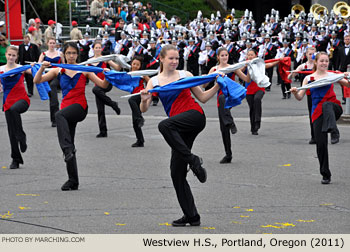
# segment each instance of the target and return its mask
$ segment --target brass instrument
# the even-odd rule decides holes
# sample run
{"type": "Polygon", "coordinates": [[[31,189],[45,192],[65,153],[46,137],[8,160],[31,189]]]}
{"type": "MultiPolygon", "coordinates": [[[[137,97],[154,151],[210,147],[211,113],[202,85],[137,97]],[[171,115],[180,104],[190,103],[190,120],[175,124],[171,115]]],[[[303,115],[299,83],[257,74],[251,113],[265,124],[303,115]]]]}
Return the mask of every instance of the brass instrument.
{"type": "Polygon", "coordinates": [[[340,14],[342,18],[348,18],[350,15],[350,6],[345,2],[341,1],[334,4],[333,8],[334,14],[338,16],[340,14]]]}
{"type": "Polygon", "coordinates": [[[334,48],[333,45],[333,39],[330,39],[331,47],[329,51],[330,51],[329,56],[330,59],[334,58],[333,57],[334,48]]]}
{"type": "Polygon", "coordinates": [[[338,20],[336,24],[336,25],[339,29],[343,26],[344,22],[345,21],[339,20],[338,20]]]}
{"type": "Polygon", "coordinates": [[[320,21],[322,19],[327,15],[328,15],[328,9],[324,6],[321,5],[319,6],[315,8],[314,7],[314,12],[312,13],[314,17],[317,20],[315,21],[320,21]]]}
{"type": "Polygon", "coordinates": [[[295,16],[297,19],[301,13],[301,12],[305,12],[305,8],[301,5],[300,4],[296,4],[292,6],[291,11],[292,13],[294,10],[295,16]]]}
{"type": "Polygon", "coordinates": [[[229,19],[232,23],[233,21],[233,16],[230,14],[228,14],[225,19],[225,21],[229,19]]]}
{"type": "Polygon", "coordinates": [[[322,6],[319,4],[313,4],[310,8],[310,13],[312,13],[313,14],[316,8],[322,6]]]}

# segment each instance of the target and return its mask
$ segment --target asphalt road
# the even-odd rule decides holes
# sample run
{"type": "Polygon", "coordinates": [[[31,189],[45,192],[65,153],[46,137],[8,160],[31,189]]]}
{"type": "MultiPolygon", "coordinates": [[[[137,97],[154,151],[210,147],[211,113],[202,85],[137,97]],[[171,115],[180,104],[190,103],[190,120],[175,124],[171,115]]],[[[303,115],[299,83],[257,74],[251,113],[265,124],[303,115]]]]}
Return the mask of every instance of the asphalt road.
{"type": "MultiPolygon", "coordinates": [[[[23,155],[25,164],[16,170],[8,169],[11,159],[4,112],[0,112],[0,233],[7,234],[23,233],[28,234],[68,233],[99,234],[185,234],[189,233],[214,234],[251,234],[274,233],[287,234],[350,233],[350,171],[349,167],[350,125],[339,125],[340,143],[333,145],[329,144],[330,168],[333,174],[331,185],[321,185],[315,145],[309,145],[310,132],[307,115],[306,100],[299,102],[295,99],[282,100],[280,87],[274,84],[271,91],[264,96],[262,125],[258,136],[250,135],[247,101],[231,110],[238,128],[238,133],[232,136],[233,159],[231,164],[219,164],[219,160],[225,155],[221,139],[215,97],[203,106],[207,117],[206,127],[194,143],[193,152],[203,158],[208,174],[208,181],[202,185],[190,171],[188,177],[201,218],[201,227],[174,228],[168,224],[182,215],[171,180],[169,167],[170,149],[160,134],[157,125],[166,116],[161,104],[151,108],[144,116],[146,121],[143,129],[145,140],[145,148],[130,148],[135,139],[131,123],[131,112],[127,100],[119,98],[124,92],[114,89],[108,94],[119,103],[123,114],[117,116],[111,108],[107,108],[108,138],[98,139],[94,136],[98,133],[96,109],[90,83],[86,91],[89,107],[89,114],[83,122],[78,124],[76,138],[77,157],[80,180],[79,191],[62,192],[60,188],[67,178],[64,161],[58,144],[56,129],[50,127],[47,101],[40,101],[36,92],[32,98],[31,108],[22,116],[24,129],[27,134],[28,151],[23,155]]],[[[336,87],[337,94],[341,95],[340,88],[336,87]]]]}

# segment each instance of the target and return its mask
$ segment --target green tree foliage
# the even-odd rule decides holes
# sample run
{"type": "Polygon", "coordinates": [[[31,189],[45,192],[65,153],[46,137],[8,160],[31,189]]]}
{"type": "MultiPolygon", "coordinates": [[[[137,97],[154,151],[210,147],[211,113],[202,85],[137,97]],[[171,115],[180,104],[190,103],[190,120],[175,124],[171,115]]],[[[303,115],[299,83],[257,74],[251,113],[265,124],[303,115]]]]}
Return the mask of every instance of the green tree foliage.
{"type": "Polygon", "coordinates": [[[197,17],[198,10],[201,10],[205,18],[206,16],[210,17],[210,14],[214,12],[211,8],[207,3],[206,0],[163,0],[159,1],[149,0],[142,0],[143,4],[146,4],[147,2],[151,2],[156,10],[161,10],[167,13],[167,17],[169,18],[173,15],[177,15],[177,16],[181,17],[182,20],[186,20],[188,18],[191,20],[197,17]],[[167,6],[169,6],[172,8],[167,8],[167,6]]]}
{"type": "MultiPolygon", "coordinates": [[[[54,0],[30,0],[39,16],[40,16],[41,20],[44,24],[47,24],[48,20],[52,19],[53,20],[55,19],[54,6],[54,0]]],[[[57,6],[57,16],[58,22],[63,22],[69,19],[69,7],[68,0],[56,0],[57,6]]],[[[31,18],[36,18],[37,16],[34,11],[30,4],[26,1],[26,13],[27,21],[31,18]]],[[[72,0],[72,6],[75,2],[72,0]]]]}

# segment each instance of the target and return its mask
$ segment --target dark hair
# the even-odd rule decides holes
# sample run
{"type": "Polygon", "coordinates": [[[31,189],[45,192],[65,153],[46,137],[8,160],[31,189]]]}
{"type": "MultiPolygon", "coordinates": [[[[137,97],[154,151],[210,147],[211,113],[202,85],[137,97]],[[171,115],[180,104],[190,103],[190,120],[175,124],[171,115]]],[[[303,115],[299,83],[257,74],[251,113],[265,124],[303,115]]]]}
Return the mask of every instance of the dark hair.
{"type": "Polygon", "coordinates": [[[144,57],[140,55],[137,55],[133,57],[130,64],[132,64],[134,60],[138,60],[141,64],[139,71],[140,70],[144,69],[143,68],[143,63],[144,57]]]}
{"type": "Polygon", "coordinates": [[[316,63],[319,59],[321,55],[325,55],[329,58],[328,54],[326,52],[322,51],[319,52],[318,51],[315,57],[315,61],[313,69],[313,71],[316,71],[317,69],[316,63]]]}
{"type": "Polygon", "coordinates": [[[95,41],[93,44],[92,48],[94,48],[97,44],[101,45],[102,48],[102,42],[98,41],[95,41]]]}
{"type": "Polygon", "coordinates": [[[258,55],[258,54],[257,50],[256,50],[252,48],[250,48],[249,50],[248,48],[247,55],[250,51],[254,51],[252,52],[256,55],[258,55]]]}
{"type": "Polygon", "coordinates": [[[221,52],[225,51],[228,52],[227,48],[223,47],[221,47],[218,49],[217,56],[219,65],[220,63],[219,56],[221,52]]]}
{"type": "MultiPolygon", "coordinates": [[[[159,55],[161,59],[162,58],[165,58],[167,54],[167,51],[173,50],[178,51],[176,47],[175,46],[171,44],[166,44],[168,45],[163,46],[161,50],[159,55]]],[[[163,70],[163,65],[161,61],[160,62],[160,69],[159,73],[161,73],[163,70]]]]}
{"type": "Polygon", "coordinates": [[[65,54],[68,48],[70,47],[76,50],[78,56],[77,61],[78,63],[79,61],[79,49],[76,42],[66,42],[64,45],[63,49],[63,53],[65,61],[66,62],[67,62],[65,56],[65,54]]]}

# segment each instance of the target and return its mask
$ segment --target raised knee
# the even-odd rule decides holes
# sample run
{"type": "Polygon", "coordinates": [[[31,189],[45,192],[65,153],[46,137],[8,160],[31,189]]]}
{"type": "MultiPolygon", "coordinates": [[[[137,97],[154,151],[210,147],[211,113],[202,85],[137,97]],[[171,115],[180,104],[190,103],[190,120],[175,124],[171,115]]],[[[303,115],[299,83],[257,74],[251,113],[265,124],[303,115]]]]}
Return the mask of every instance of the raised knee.
{"type": "Polygon", "coordinates": [[[55,114],[55,116],[56,120],[61,118],[64,116],[59,112],[61,111],[57,111],[55,114]]]}
{"type": "Polygon", "coordinates": [[[99,87],[98,86],[94,86],[92,90],[93,93],[96,94],[99,92],[99,87]]]}
{"type": "Polygon", "coordinates": [[[164,132],[166,130],[167,126],[167,124],[165,120],[161,121],[158,125],[158,128],[160,132],[164,132]]]}

